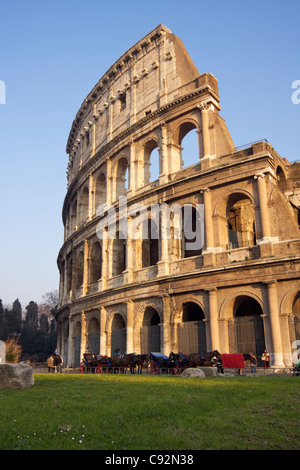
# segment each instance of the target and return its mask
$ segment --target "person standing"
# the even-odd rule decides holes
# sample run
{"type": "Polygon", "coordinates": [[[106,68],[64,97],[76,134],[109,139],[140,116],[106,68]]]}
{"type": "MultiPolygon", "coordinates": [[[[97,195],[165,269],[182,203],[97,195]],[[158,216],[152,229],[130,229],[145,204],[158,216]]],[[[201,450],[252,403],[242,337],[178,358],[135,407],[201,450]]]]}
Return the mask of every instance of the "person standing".
{"type": "Polygon", "coordinates": [[[262,360],[264,363],[264,368],[268,369],[270,366],[270,356],[267,350],[265,349],[262,356],[262,360]]]}

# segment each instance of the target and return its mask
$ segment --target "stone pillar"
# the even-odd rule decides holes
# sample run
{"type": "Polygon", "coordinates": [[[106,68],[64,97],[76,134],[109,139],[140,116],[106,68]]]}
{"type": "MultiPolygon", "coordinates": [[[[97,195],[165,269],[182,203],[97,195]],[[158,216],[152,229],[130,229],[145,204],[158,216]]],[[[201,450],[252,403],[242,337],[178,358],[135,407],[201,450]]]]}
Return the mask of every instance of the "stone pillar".
{"type": "Polygon", "coordinates": [[[276,281],[271,281],[267,283],[267,288],[269,311],[270,327],[271,331],[272,345],[272,351],[270,353],[271,364],[275,367],[284,367],[283,359],[282,346],[280,325],[279,316],[278,300],[277,291],[277,286],[276,281]]]}
{"type": "Polygon", "coordinates": [[[92,220],[93,214],[95,213],[94,208],[95,204],[94,203],[94,182],[93,175],[91,172],[89,175],[89,193],[88,212],[88,219],[89,221],[92,220]]]}
{"type": "Polygon", "coordinates": [[[204,191],[204,220],[205,228],[204,226],[205,232],[205,251],[212,251],[214,247],[214,241],[213,228],[212,219],[211,198],[211,191],[209,188],[204,191]]]}
{"type": "Polygon", "coordinates": [[[112,170],[111,165],[112,167],[111,161],[108,157],[106,160],[106,172],[107,170],[106,178],[106,182],[107,186],[106,191],[106,202],[109,206],[111,204],[112,200],[112,170]]]}
{"type": "Polygon", "coordinates": [[[168,153],[167,140],[167,127],[165,123],[162,123],[160,128],[161,130],[161,137],[160,135],[161,142],[159,154],[159,176],[160,184],[163,184],[168,182],[169,168],[168,153]]]}
{"type": "Polygon", "coordinates": [[[127,312],[126,333],[126,350],[127,354],[128,354],[132,353],[134,348],[133,345],[133,326],[134,322],[133,321],[134,309],[134,305],[133,301],[128,301],[127,304],[127,312]]]}
{"type": "Polygon", "coordinates": [[[127,219],[127,233],[126,254],[126,259],[127,263],[126,270],[124,273],[124,282],[129,283],[133,282],[134,260],[134,244],[132,235],[132,217],[128,216],[127,219]]]}
{"type": "Polygon", "coordinates": [[[218,312],[217,290],[218,289],[211,289],[208,291],[209,299],[209,319],[211,348],[211,350],[218,350],[218,352],[220,347],[219,338],[218,312]]]}
{"type": "Polygon", "coordinates": [[[129,188],[127,192],[127,196],[128,198],[134,195],[136,190],[138,187],[136,180],[136,176],[137,164],[135,153],[135,143],[132,141],[130,144],[130,152],[129,173],[129,188]]]}
{"type": "Polygon", "coordinates": [[[157,262],[158,267],[158,275],[165,275],[169,274],[169,248],[170,228],[170,224],[169,211],[164,206],[164,210],[161,213],[161,217],[159,218],[160,212],[158,215],[157,221],[159,227],[159,222],[161,223],[161,227],[160,248],[161,252],[160,261],[157,262]]]}
{"type": "Polygon", "coordinates": [[[162,327],[161,334],[161,350],[164,355],[169,356],[171,349],[170,325],[171,315],[171,311],[170,298],[168,294],[167,294],[162,297],[163,308],[163,319],[161,327],[162,327]]]}
{"type": "Polygon", "coordinates": [[[106,310],[103,306],[101,307],[100,308],[100,355],[107,355],[106,333],[106,310]]]}
{"type": "Polygon", "coordinates": [[[82,358],[84,353],[86,352],[87,344],[87,335],[88,333],[87,328],[87,324],[86,315],[84,311],[82,311],[81,314],[81,338],[80,357],[82,358]]]}
{"type": "Polygon", "coordinates": [[[105,227],[103,231],[102,250],[102,278],[101,276],[102,284],[102,290],[104,290],[107,288],[108,270],[108,259],[109,255],[108,250],[108,234],[107,227],[105,227]]]}
{"type": "Polygon", "coordinates": [[[209,132],[208,128],[209,126],[208,113],[209,107],[208,103],[204,103],[200,105],[202,124],[202,129],[203,149],[203,158],[209,158],[210,156],[210,147],[209,132]]]}
{"type": "Polygon", "coordinates": [[[89,241],[85,240],[84,247],[84,257],[83,276],[83,296],[87,295],[88,294],[89,278],[89,247],[88,242],[89,241]]]}
{"type": "Polygon", "coordinates": [[[256,175],[258,189],[259,205],[260,212],[261,228],[261,239],[257,243],[263,243],[270,242],[271,240],[270,224],[269,217],[268,203],[266,183],[264,174],[256,175]]]}
{"type": "Polygon", "coordinates": [[[73,367],[74,367],[75,346],[74,337],[74,321],[73,317],[70,316],[69,319],[69,329],[68,348],[68,364],[64,364],[64,366],[73,367]]]}
{"type": "Polygon", "coordinates": [[[204,222],[205,244],[205,248],[203,251],[203,262],[204,266],[208,266],[215,265],[215,252],[216,250],[214,246],[214,239],[212,218],[211,199],[211,190],[207,188],[204,192],[204,222]]]}

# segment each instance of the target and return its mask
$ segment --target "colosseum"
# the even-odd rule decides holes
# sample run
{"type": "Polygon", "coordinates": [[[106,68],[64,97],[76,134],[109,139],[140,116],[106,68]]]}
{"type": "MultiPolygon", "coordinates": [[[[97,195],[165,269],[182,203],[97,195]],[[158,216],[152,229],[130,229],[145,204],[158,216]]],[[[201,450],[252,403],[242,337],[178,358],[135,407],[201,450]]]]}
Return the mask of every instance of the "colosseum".
{"type": "Polygon", "coordinates": [[[83,102],[72,124],[66,149],[69,159],[67,174],[68,185],[63,207],[64,241],[57,259],[60,275],[58,321],[58,352],[69,367],[78,367],[84,352],[111,356],[115,350],[145,354],[154,351],[169,355],[170,351],[191,353],[217,350],[223,353],[253,352],[260,359],[265,347],[270,354],[272,367],[290,367],[300,342],[299,224],[300,194],[300,163],[292,163],[280,156],[268,141],[264,140],[236,148],[221,113],[217,79],[210,73],[199,74],[180,39],[165,26],[159,25],[120,57],[102,77],[83,102]],[[186,155],[184,147],[189,135],[193,135],[193,143],[186,155]]]}

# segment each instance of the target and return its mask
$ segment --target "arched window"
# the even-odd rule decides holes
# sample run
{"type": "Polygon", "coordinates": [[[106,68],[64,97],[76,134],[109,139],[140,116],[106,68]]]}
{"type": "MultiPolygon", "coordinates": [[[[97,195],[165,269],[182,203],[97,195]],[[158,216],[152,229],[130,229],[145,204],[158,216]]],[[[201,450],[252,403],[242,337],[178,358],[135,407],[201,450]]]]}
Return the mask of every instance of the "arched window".
{"type": "Polygon", "coordinates": [[[84,267],[84,252],[82,251],[80,251],[77,256],[76,259],[76,263],[74,275],[75,275],[75,290],[77,290],[81,287],[83,283],[84,267]]]}
{"type": "Polygon", "coordinates": [[[159,159],[159,151],[158,146],[156,141],[152,139],[152,140],[148,141],[144,146],[144,184],[147,184],[156,180],[159,179],[160,170],[159,159]]]}
{"type": "Polygon", "coordinates": [[[233,194],[228,198],[226,214],[228,227],[228,236],[229,244],[228,248],[231,249],[243,247],[252,246],[256,244],[256,240],[255,217],[253,204],[249,198],[242,194],[233,194]]]}
{"type": "Polygon", "coordinates": [[[95,242],[92,246],[91,252],[90,269],[90,282],[91,284],[96,282],[101,278],[102,272],[102,248],[100,242],[95,242]]]}
{"type": "Polygon", "coordinates": [[[97,211],[98,206],[105,203],[106,201],[106,179],[104,173],[101,173],[98,177],[95,184],[95,214],[97,211]]]}
{"type": "Polygon", "coordinates": [[[156,222],[150,218],[146,218],[143,224],[142,231],[142,267],[146,267],[155,265],[159,260],[159,231],[156,222]]]}
{"type": "Polygon", "coordinates": [[[287,182],[285,174],[283,170],[280,166],[278,166],[276,171],[276,175],[278,183],[279,188],[283,191],[285,191],[287,188],[287,182]]]}
{"type": "Polygon", "coordinates": [[[80,363],[81,359],[81,323],[79,322],[77,322],[74,331],[74,346],[75,350],[74,359],[74,367],[78,367],[80,363]]]}
{"type": "Polygon", "coordinates": [[[77,199],[74,199],[71,204],[70,213],[70,230],[72,234],[76,229],[77,231],[77,199]]]}
{"type": "Polygon", "coordinates": [[[112,276],[120,275],[126,268],[126,240],[123,233],[119,231],[118,231],[114,240],[113,241],[112,265],[112,276]]]}
{"type": "Polygon", "coordinates": [[[145,310],[144,314],[143,323],[140,336],[141,342],[141,354],[148,354],[151,352],[160,352],[160,317],[157,311],[154,307],[148,306],[145,310]]]}
{"type": "Polygon", "coordinates": [[[120,198],[118,197],[126,196],[128,188],[129,172],[129,168],[127,159],[125,157],[121,157],[118,161],[117,163],[116,174],[116,183],[115,181],[116,189],[116,199],[120,198]]]}
{"type": "Polygon", "coordinates": [[[82,191],[81,193],[80,204],[80,222],[81,224],[87,221],[89,216],[89,190],[86,186],[82,191]]]}
{"type": "Polygon", "coordinates": [[[182,352],[189,353],[195,353],[206,352],[206,335],[204,318],[204,314],[202,309],[199,305],[194,302],[187,302],[183,304],[182,315],[182,322],[178,324],[178,350],[182,352]]]}
{"type": "Polygon", "coordinates": [[[296,340],[300,340],[300,293],[299,291],[295,298],[293,304],[292,311],[295,316],[294,318],[295,330],[295,336],[296,340]]]}
{"type": "Polygon", "coordinates": [[[190,123],[186,123],[182,125],[181,124],[179,136],[181,149],[181,167],[185,168],[195,164],[199,163],[199,148],[198,135],[197,130],[194,124],[190,123]]]}
{"type": "Polygon", "coordinates": [[[193,206],[187,203],[182,209],[182,258],[190,257],[200,255],[202,252],[204,237],[203,226],[203,222],[197,209],[193,206]]]}
{"type": "Polygon", "coordinates": [[[100,326],[99,322],[97,318],[93,318],[89,323],[88,330],[88,341],[89,345],[88,345],[91,352],[92,353],[98,355],[100,351],[100,326]]]}
{"type": "Polygon", "coordinates": [[[113,357],[113,354],[117,351],[123,354],[126,352],[126,327],[125,322],[121,314],[117,313],[116,313],[113,318],[111,330],[111,354],[113,357]]]}
{"type": "Polygon", "coordinates": [[[229,343],[231,347],[231,352],[236,353],[241,353],[254,354],[257,358],[259,366],[261,365],[260,360],[262,354],[265,348],[264,328],[262,316],[263,312],[261,306],[254,298],[244,295],[240,295],[235,300],[233,307],[234,324],[229,326],[229,343]]]}

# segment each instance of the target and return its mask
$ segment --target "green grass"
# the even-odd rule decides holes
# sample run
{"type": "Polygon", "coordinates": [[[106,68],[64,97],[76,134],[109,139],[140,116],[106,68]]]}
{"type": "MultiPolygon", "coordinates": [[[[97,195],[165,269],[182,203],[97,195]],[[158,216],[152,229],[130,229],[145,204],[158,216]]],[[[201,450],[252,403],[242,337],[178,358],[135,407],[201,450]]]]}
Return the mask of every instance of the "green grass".
{"type": "Polygon", "coordinates": [[[299,448],[299,417],[300,379],[296,377],[222,377],[205,379],[157,376],[36,374],[34,387],[24,390],[0,390],[0,450],[22,449],[27,450],[73,450],[77,449],[98,450],[132,450],[265,449],[291,450],[299,448]]]}

